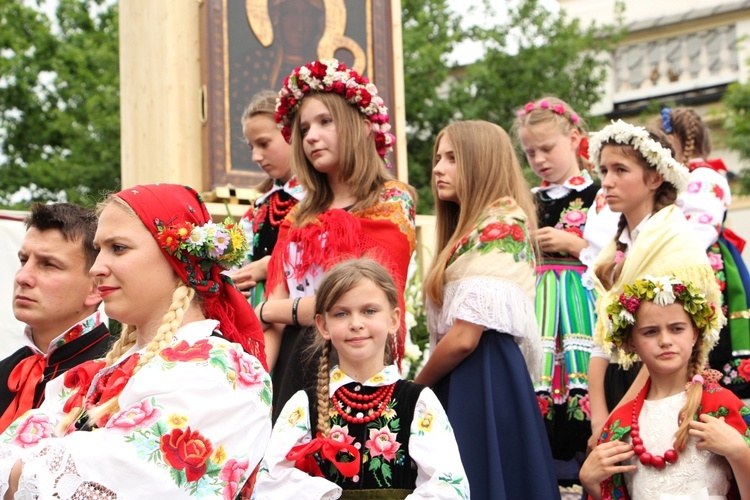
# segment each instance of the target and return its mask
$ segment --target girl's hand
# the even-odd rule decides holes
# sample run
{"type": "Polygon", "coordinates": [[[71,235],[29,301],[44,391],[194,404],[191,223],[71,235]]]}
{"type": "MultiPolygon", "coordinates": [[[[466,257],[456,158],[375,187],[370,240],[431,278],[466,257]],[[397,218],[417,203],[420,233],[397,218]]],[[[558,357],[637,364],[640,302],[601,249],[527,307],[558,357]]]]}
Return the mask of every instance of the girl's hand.
{"type": "Polygon", "coordinates": [[[623,461],[628,459],[634,456],[632,445],[622,441],[613,441],[611,442],[603,443],[595,447],[583,464],[579,473],[579,477],[586,491],[595,498],[600,498],[601,493],[600,488],[600,483],[615,474],[636,471],[636,465],[618,465],[623,461]]]}
{"type": "Polygon", "coordinates": [[[698,421],[692,421],[689,425],[689,435],[698,438],[696,446],[698,450],[708,450],[716,454],[726,457],[730,462],[734,459],[740,457],[743,453],[747,453],[747,446],[743,437],[738,431],[725,422],[724,417],[716,418],[706,414],[701,414],[698,421]]]}
{"type": "Polygon", "coordinates": [[[242,267],[230,275],[235,285],[247,298],[251,293],[251,289],[256,286],[257,282],[265,280],[267,277],[268,262],[270,261],[270,255],[257,261],[252,262],[242,267]]]}
{"type": "Polygon", "coordinates": [[[536,230],[533,235],[536,239],[538,245],[544,252],[551,253],[556,253],[565,252],[577,258],[581,250],[588,246],[587,242],[582,238],[572,233],[562,230],[549,227],[546,227],[536,230]]]}

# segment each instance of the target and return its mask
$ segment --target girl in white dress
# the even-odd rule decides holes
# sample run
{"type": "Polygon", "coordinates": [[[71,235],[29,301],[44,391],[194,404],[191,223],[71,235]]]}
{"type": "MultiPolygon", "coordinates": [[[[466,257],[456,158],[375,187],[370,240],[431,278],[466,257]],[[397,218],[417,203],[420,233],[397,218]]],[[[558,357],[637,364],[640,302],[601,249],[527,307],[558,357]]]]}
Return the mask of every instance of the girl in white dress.
{"type": "Polygon", "coordinates": [[[215,224],[197,192],[185,186],[162,184],[134,186],[109,197],[102,207],[94,242],[100,251],[90,272],[96,281],[108,316],[124,323],[121,335],[103,361],[88,361],[47,384],[44,405],[16,419],[0,437],[0,494],[8,498],[158,498],[171,499],[201,497],[234,499],[258,465],[271,433],[271,380],[265,369],[262,330],[248,302],[221,272],[242,261],[248,246],[240,227],[232,221],[215,224]]]}
{"type": "Polygon", "coordinates": [[[716,384],[720,374],[712,370],[704,370],[709,351],[716,342],[723,320],[712,303],[690,283],[671,276],[646,277],[624,287],[624,292],[605,308],[609,318],[607,347],[612,349],[612,359],[625,366],[640,358],[651,376],[634,400],[626,402],[612,413],[603,429],[597,446],[588,457],[580,472],[581,482],[593,498],[703,499],[748,498],[750,493],[750,410],[730,391],[716,384]]]}

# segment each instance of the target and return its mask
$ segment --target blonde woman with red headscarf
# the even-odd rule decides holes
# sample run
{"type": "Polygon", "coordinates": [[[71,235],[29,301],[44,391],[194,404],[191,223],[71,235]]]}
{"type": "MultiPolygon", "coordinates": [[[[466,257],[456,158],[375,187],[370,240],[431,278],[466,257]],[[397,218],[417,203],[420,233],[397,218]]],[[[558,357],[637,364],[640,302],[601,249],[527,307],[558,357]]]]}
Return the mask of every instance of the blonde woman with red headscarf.
{"type": "Polygon", "coordinates": [[[230,219],[220,224],[213,223],[198,193],[188,187],[165,184],[132,187],[106,199],[102,207],[94,244],[101,250],[91,270],[102,296],[107,314],[125,324],[121,336],[103,361],[89,361],[48,384],[45,402],[39,410],[29,412],[12,424],[0,438],[0,493],[10,499],[16,491],[22,498],[186,498],[194,496],[233,498],[258,465],[270,435],[271,380],[265,368],[262,330],[248,303],[222,271],[241,261],[248,246],[243,233],[230,219]]]}

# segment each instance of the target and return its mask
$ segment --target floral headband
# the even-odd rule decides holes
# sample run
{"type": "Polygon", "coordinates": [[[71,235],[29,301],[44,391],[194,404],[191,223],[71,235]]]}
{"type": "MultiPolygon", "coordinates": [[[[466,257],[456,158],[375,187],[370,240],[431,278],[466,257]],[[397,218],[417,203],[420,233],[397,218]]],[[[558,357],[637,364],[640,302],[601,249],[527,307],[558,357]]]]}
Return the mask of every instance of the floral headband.
{"type": "Polygon", "coordinates": [[[277,98],[275,118],[287,142],[291,142],[291,126],[293,117],[299,110],[302,100],[311,93],[335,93],[340,95],[372,123],[372,129],[378,153],[384,160],[387,153],[393,150],[395,136],[389,132],[391,128],[387,109],[374,84],[370,83],[368,78],[360,75],[335,59],[312,62],[297,68],[285,80],[277,98]]]}
{"type": "Polygon", "coordinates": [[[231,217],[227,217],[226,221],[216,224],[212,220],[203,225],[197,225],[191,222],[183,221],[173,225],[157,225],[157,241],[169,254],[184,262],[188,262],[187,254],[199,259],[198,265],[205,271],[215,264],[225,270],[241,265],[244,261],[249,244],[244,232],[239,225],[235,223],[231,217]]]}
{"type": "MultiPolygon", "coordinates": [[[[576,127],[580,128],[580,118],[575,112],[571,112],[568,116],[564,104],[557,104],[553,105],[548,101],[544,99],[537,104],[533,102],[529,102],[524,105],[523,109],[519,110],[517,114],[519,119],[535,110],[539,109],[548,110],[567,119],[576,127]]],[[[589,142],[587,137],[581,137],[577,154],[589,161],[589,142]]]]}
{"type": "Polygon", "coordinates": [[[533,102],[529,102],[516,114],[520,118],[533,111],[536,109],[541,109],[548,110],[554,113],[569,119],[572,124],[579,127],[580,120],[579,116],[574,112],[572,112],[568,115],[563,104],[558,104],[552,105],[548,100],[542,100],[537,104],[533,102]]]}
{"type": "Polygon", "coordinates": [[[589,156],[595,164],[599,165],[601,150],[604,144],[612,141],[619,144],[631,146],[640,152],[649,164],[653,166],[663,178],[677,189],[678,193],[683,191],[688,184],[689,170],[673,158],[670,151],[650,137],[648,132],[645,128],[629,124],[621,120],[616,120],[592,136],[590,140],[589,151],[589,156]]]}
{"type": "Polygon", "coordinates": [[[605,342],[612,345],[612,360],[627,365],[638,357],[635,353],[625,350],[625,333],[628,327],[635,324],[635,314],[643,301],[650,301],[662,306],[670,305],[679,300],[704,339],[701,348],[701,367],[707,360],[708,353],[718,339],[721,322],[713,304],[689,282],[684,282],[674,277],[657,277],[647,276],[643,279],[637,281],[632,285],[624,285],[624,292],[606,308],[609,321],[605,342]],[[622,363],[623,359],[627,359],[627,363],[622,363]]]}

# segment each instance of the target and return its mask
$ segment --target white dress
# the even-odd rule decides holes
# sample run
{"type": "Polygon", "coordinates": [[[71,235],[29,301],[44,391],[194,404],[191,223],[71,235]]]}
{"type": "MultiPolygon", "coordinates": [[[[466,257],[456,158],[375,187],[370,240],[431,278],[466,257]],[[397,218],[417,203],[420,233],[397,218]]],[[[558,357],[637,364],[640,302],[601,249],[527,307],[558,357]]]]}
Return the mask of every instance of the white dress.
{"type": "MultiPolygon", "coordinates": [[[[714,500],[725,499],[730,487],[731,469],[726,459],[707,450],[698,450],[695,445],[695,438],[690,438],[686,449],[680,453],[677,462],[673,464],[667,464],[665,469],[660,470],[640,463],[637,457],[630,458],[628,463],[637,465],[636,471],[624,475],[627,489],[632,499],[675,500],[688,500],[707,499],[714,500]]],[[[644,404],[638,420],[644,446],[649,453],[660,455],[673,447],[675,433],[678,428],[677,416],[687,400],[685,391],[659,400],[644,400],[644,404]]]]}

